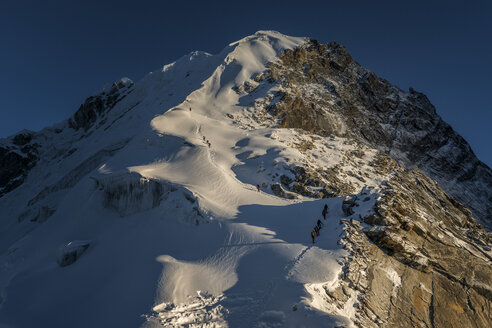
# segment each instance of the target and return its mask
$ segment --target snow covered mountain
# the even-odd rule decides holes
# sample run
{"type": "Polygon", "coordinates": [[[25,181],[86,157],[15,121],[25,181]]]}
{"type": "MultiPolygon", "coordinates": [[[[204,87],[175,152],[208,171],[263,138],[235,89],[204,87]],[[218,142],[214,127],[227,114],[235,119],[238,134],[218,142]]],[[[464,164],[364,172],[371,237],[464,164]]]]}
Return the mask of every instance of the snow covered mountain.
{"type": "Polygon", "coordinates": [[[415,91],[403,92],[356,63],[342,46],[334,42],[324,45],[310,39],[291,37],[272,31],[260,31],[226,47],[217,56],[196,51],[154,72],[135,84],[126,77],[87,99],[70,119],[38,132],[23,131],[0,142],[0,327],[361,327],[466,326],[485,327],[490,323],[492,300],[492,235],[481,227],[492,227],[492,171],[477,159],[466,142],[439,117],[425,96],[415,91]],[[318,220],[324,224],[314,244],[310,235],[318,220]],[[321,215],[324,205],[329,206],[325,220],[321,215]]]}

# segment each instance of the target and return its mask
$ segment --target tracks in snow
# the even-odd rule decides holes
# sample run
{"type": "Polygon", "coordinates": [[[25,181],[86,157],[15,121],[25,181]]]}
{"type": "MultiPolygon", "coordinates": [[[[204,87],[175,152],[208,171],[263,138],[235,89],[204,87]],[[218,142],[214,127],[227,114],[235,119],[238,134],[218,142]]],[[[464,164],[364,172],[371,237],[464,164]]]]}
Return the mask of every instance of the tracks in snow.
{"type": "Polygon", "coordinates": [[[289,279],[292,275],[292,269],[300,262],[303,257],[313,246],[312,245],[306,247],[299,253],[297,257],[288,263],[284,268],[284,272],[286,272],[286,278],[289,279]]]}

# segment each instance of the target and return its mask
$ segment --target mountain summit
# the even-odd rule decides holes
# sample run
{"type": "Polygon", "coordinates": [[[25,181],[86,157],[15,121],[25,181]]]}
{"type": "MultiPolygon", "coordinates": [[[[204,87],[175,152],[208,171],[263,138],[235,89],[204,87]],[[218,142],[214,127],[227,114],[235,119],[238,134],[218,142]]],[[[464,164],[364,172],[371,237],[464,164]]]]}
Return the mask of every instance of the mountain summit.
{"type": "Polygon", "coordinates": [[[492,236],[486,229],[492,228],[492,170],[476,158],[468,144],[443,121],[425,95],[412,89],[406,93],[358,64],[343,46],[335,42],[322,44],[312,39],[286,36],[274,31],[261,31],[229,45],[216,55],[195,51],[153,72],[137,83],[125,77],[88,98],[70,119],[38,132],[23,131],[0,142],[0,324],[7,326],[94,327],[393,327],[488,326],[492,303],[492,236]]]}

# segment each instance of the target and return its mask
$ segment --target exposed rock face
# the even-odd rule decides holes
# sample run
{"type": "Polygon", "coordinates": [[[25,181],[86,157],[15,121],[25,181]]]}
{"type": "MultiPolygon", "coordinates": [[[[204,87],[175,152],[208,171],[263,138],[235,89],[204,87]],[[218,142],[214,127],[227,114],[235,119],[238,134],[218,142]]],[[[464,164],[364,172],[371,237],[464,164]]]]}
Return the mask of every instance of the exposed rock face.
{"type": "Polygon", "coordinates": [[[284,175],[283,178],[282,184],[275,184],[271,186],[272,191],[278,196],[290,199],[295,198],[290,192],[282,192],[284,187],[289,191],[308,197],[321,198],[325,198],[348,194],[354,191],[354,186],[348,183],[344,182],[338,177],[339,167],[336,167],[325,170],[318,169],[316,170],[299,166],[295,166],[291,171],[295,178],[295,180],[290,179],[284,175]]]}
{"type": "Polygon", "coordinates": [[[295,199],[296,197],[297,196],[293,193],[287,191],[283,188],[281,184],[277,183],[270,185],[272,191],[276,196],[285,198],[290,199],[295,199]]]}
{"type": "MultiPolygon", "coordinates": [[[[53,138],[63,138],[59,136],[63,129],[57,128],[47,128],[40,132],[24,131],[5,139],[0,139],[0,197],[18,187],[23,183],[30,171],[37,163],[40,159],[47,160],[53,159],[57,157],[61,157],[65,158],[71,155],[78,149],[75,148],[57,149],[46,140],[53,138]]],[[[69,127],[73,129],[86,131],[93,126],[96,121],[99,121],[97,128],[101,126],[105,123],[105,114],[132,91],[134,83],[129,78],[122,78],[122,79],[104,88],[102,92],[94,96],[89,97],[80,107],[78,111],[68,121],[61,124],[60,127],[69,127]]],[[[72,140],[63,140],[62,142],[70,146],[72,140]]],[[[81,135],[72,134],[70,137],[77,139],[81,137],[81,135]]]]}
{"type": "Polygon", "coordinates": [[[344,221],[347,226],[346,246],[351,253],[343,274],[343,281],[335,291],[326,289],[327,301],[343,306],[345,297],[336,297],[343,288],[355,290],[359,294],[357,324],[363,327],[487,327],[490,323],[492,303],[492,253],[490,249],[492,235],[481,228],[473,219],[469,210],[445,194],[441,188],[417,169],[408,171],[398,168],[398,172],[388,184],[384,193],[375,203],[373,216],[359,218],[357,208],[363,201],[363,195],[353,196],[351,201],[343,204],[351,210],[346,212],[353,219],[344,221]],[[362,219],[368,226],[364,227],[357,219],[362,219]]]}
{"type": "Polygon", "coordinates": [[[38,144],[32,142],[32,133],[28,132],[22,132],[9,139],[5,140],[5,142],[0,143],[0,197],[19,186],[24,180],[31,168],[35,165],[38,160],[38,144]]]}
{"type": "Polygon", "coordinates": [[[269,71],[254,79],[258,82],[279,83],[279,91],[274,96],[278,101],[266,102],[264,106],[275,118],[272,125],[281,127],[298,128],[324,136],[333,135],[351,138],[365,143],[388,154],[407,168],[418,167],[435,180],[448,192],[471,209],[475,217],[487,227],[492,228],[492,170],[477,159],[467,142],[439,117],[435,109],[426,96],[412,89],[408,92],[403,91],[356,63],[344,47],[336,42],[321,44],[314,40],[309,40],[305,45],[294,50],[286,50],[278,62],[271,64],[269,71]]]}
{"type": "Polygon", "coordinates": [[[72,264],[79,259],[82,254],[88,249],[90,245],[90,241],[73,241],[61,247],[58,252],[57,262],[61,268],[72,264]]]}
{"type": "Polygon", "coordinates": [[[106,91],[102,91],[100,94],[88,97],[69,121],[69,126],[76,130],[83,129],[87,130],[98,118],[104,115],[104,113],[110,110],[129,93],[134,84],[130,79],[124,78],[117,82],[113,83],[110,89],[106,91]]]}

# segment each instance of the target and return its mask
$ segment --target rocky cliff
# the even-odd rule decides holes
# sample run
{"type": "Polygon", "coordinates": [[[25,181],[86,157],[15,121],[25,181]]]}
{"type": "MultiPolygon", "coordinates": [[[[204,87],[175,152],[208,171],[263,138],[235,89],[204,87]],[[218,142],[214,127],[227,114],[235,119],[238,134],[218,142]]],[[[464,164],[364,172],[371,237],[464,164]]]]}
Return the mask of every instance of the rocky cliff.
{"type": "MultiPolygon", "coordinates": [[[[469,210],[448,195],[433,181],[417,169],[407,170],[398,167],[397,172],[385,187],[383,193],[374,206],[372,214],[367,216],[349,215],[345,221],[347,232],[344,242],[351,254],[347,262],[339,290],[327,291],[326,302],[341,302],[337,295],[343,295],[343,288],[356,290],[359,296],[358,324],[363,327],[486,327],[490,324],[492,300],[491,249],[492,235],[483,230],[473,219],[469,210]]],[[[347,208],[357,208],[364,200],[358,196],[347,208]]]]}

